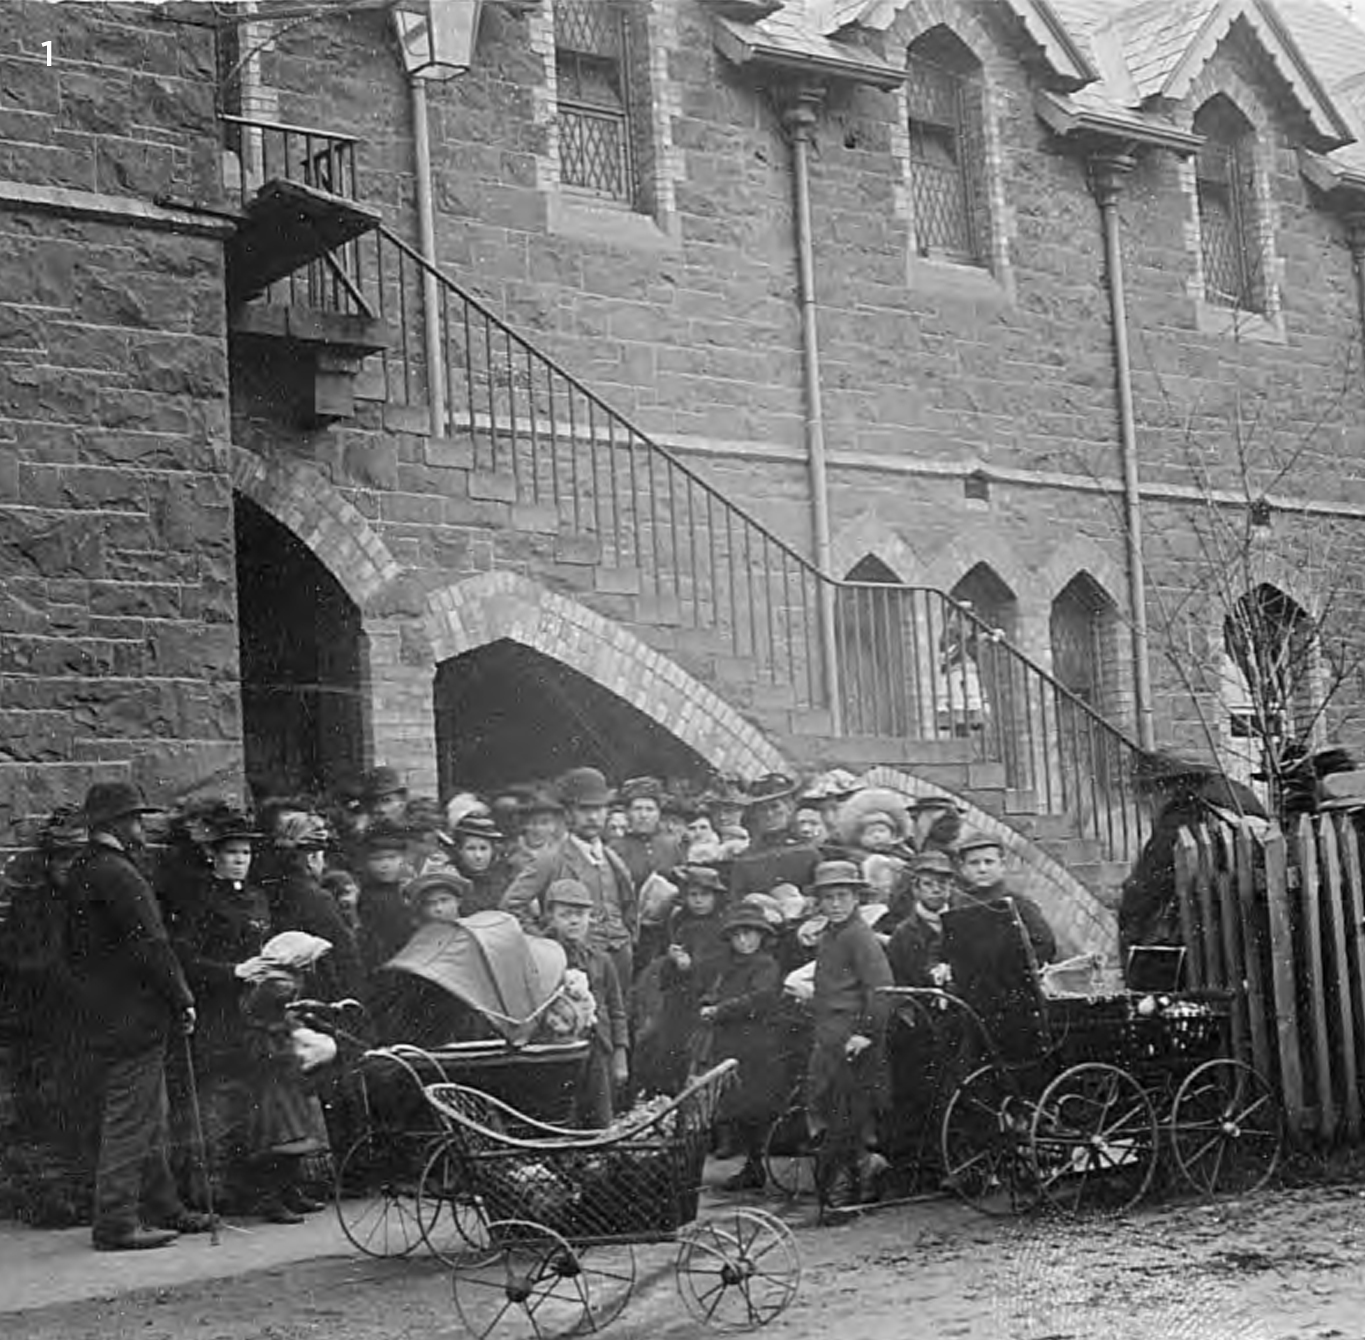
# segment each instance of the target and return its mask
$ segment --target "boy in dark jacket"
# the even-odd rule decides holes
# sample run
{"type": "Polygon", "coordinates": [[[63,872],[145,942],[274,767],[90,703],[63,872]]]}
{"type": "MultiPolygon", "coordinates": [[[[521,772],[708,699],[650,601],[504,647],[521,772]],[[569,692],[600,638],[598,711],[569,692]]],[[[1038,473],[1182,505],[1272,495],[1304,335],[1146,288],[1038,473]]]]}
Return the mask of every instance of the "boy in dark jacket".
{"type": "Polygon", "coordinates": [[[1011,886],[1006,872],[1004,850],[1001,840],[981,830],[974,829],[963,832],[957,843],[956,853],[963,890],[953,904],[998,902],[1006,898],[1012,900],[1032,947],[1035,959],[1040,966],[1051,962],[1058,956],[1055,935],[1037,904],[1011,886]]]}
{"type": "Polygon", "coordinates": [[[745,1159],[744,1167],[724,1184],[727,1190],[763,1189],[766,1179],[762,1158],[765,1134],[784,1104],[784,1066],[772,1025],[780,999],[781,979],[777,962],[767,950],[773,930],[760,909],[742,903],[731,910],[723,925],[728,951],[701,997],[700,1021],[711,1029],[711,1062],[735,1059],[739,1062],[738,1082],[723,1095],[717,1119],[729,1122],[745,1159]]]}
{"type": "Polygon", "coordinates": [[[690,1047],[699,1022],[697,1011],[702,987],[713,977],[727,952],[722,929],[724,921],[719,903],[725,887],[717,871],[709,867],[689,866],[674,873],[681,890],[681,905],[670,914],[667,932],[667,948],[661,960],[658,977],[661,995],[657,1045],[662,1089],[675,1094],[686,1081],[690,1060],[690,1047]]]}
{"type": "Polygon", "coordinates": [[[549,885],[545,897],[549,937],[558,941],[565,949],[568,968],[584,971],[598,1009],[592,1045],[581,1075],[574,1105],[575,1125],[583,1129],[603,1129],[612,1122],[614,1089],[625,1085],[628,1078],[628,1030],[621,988],[611,956],[588,943],[594,902],[591,892],[579,881],[560,878],[549,885]]]}

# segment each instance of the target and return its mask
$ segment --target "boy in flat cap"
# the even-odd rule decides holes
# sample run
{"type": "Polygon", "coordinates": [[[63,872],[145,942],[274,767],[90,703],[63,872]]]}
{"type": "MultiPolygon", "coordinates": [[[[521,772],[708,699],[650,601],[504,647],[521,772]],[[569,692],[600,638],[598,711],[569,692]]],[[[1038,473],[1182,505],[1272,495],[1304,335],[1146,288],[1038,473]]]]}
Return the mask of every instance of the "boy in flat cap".
{"type": "Polygon", "coordinates": [[[1008,899],[1012,901],[1027,934],[1036,960],[1041,967],[1057,958],[1057,947],[1054,933],[1036,902],[1012,887],[1006,872],[1003,841],[979,828],[964,831],[958,842],[956,853],[962,889],[957,902],[993,903],[1008,899]]]}
{"type": "Polygon", "coordinates": [[[568,968],[584,971],[598,1010],[590,1054],[582,1070],[575,1099],[575,1125],[582,1129],[603,1129],[612,1122],[614,1090],[625,1086],[629,1076],[628,1030],[621,985],[610,956],[590,943],[591,924],[594,912],[594,896],[584,884],[570,877],[552,881],[545,893],[547,934],[565,948],[568,968]]]}

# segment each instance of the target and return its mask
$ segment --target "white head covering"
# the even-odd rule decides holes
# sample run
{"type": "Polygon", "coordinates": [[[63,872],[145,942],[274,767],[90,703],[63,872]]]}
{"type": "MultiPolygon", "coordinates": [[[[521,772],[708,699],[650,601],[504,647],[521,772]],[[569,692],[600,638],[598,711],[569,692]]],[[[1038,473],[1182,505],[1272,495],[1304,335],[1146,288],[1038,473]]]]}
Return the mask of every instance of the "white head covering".
{"type": "Polygon", "coordinates": [[[310,967],[332,948],[332,943],[326,939],[300,931],[287,931],[276,935],[266,942],[259,955],[236,966],[234,975],[247,981],[258,981],[273,973],[301,971],[310,967]]]}

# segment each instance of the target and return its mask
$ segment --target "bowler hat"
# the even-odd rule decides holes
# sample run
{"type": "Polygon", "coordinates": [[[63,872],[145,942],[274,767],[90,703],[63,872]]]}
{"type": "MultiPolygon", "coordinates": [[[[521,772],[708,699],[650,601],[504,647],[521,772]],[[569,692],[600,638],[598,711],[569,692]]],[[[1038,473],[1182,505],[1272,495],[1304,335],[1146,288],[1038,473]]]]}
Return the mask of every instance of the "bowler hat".
{"type": "Polygon", "coordinates": [[[395,768],[387,766],[379,766],[366,773],[362,780],[361,798],[366,801],[372,801],[390,795],[406,795],[407,789],[395,768]]]}
{"type": "Polygon", "coordinates": [[[463,837],[479,837],[491,842],[502,841],[505,835],[490,818],[480,815],[467,815],[454,826],[453,833],[456,839],[463,837]]]}
{"type": "Polygon", "coordinates": [[[969,828],[962,833],[954,845],[955,854],[960,858],[972,851],[990,848],[997,848],[1003,852],[1005,844],[1002,838],[978,828],[969,828]]]}
{"type": "Polygon", "coordinates": [[[861,891],[868,887],[859,867],[854,861],[833,860],[819,863],[816,867],[812,887],[813,891],[818,894],[825,889],[836,887],[850,887],[861,891]]]}
{"type": "Polygon", "coordinates": [[[591,908],[595,905],[592,894],[582,882],[569,878],[562,878],[551,882],[546,891],[545,902],[547,909],[556,904],[570,906],[591,908]]]}
{"type": "Polygon", "coordinates": [[[420,875],[408,882],[403,889],[403,895],[412,905],[420,907],[430,897],[444,893],[453,894],[458,900],[467,897],[473,890],[471,882],[452,869],[438,869],[420,875]]]}
{"type": "Polygon", "coordinates": [[[367,852],[388,851],[406,851],[409,841],[409,835],[406,829],[399,824],[388,821],[380,821],[371,824],[364,834],[361,845],[367,852]]]}
{"type": "Polygon", "coordinates": [[[84,813],[87,825],[93,828],[127,815],[156,812],[156,807],[148,805],[140,787],[129,781],[94,782],[87,791],[84,803],[84,813]]]}
{"type": "Polygon", "coordinates": [[[627,805],[638,799],[649,799],[661,804],[666,796],[662,781],[653,777],[630,778],[623,782],[618,797],[621,803],[627,805]]]}
{"type": "Polygon", "coordinates": [[[774,930],[762,907],[746,902],[742,902],[730,909],[725,918],[722,927],[722,934],[728,936],[738,930],[751,929],[770,934],[774,930]]]}
{"type": "Polygon", "coordinates": [[[597,806],[610,804],[614,796],[600,770],[588,766],[567,771],[560,780],[558,791],[563,806],[597,806]]]}
{"type": "Polygon", "coordinates": [[[749,785],[744,804],[751,806],[774,800],[791,798],[797,790],[797,784],[792,778],[783,774],[771,773],[761,776],[749,785]]]}
{"type": "Polygon", "coordinates": [[[726,885],[718,872],[713,867],[697,865],[681,866],[673,872],[674,880],[685,892],[690,889],[708,890],[717,894],[726,893],[726,885]]]}

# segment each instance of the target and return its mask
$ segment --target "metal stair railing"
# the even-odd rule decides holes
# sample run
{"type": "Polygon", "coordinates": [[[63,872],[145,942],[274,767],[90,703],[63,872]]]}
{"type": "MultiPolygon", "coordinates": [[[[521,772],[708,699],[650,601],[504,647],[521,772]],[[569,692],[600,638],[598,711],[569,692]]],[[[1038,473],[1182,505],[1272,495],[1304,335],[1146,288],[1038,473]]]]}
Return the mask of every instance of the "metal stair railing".
{"type": "Polygon", "coordinates": [[[834,716],[820,649],[820,600],[834,599],[841,715],[845,734],[914,743],[958,740],[975,761],[1000,765],[1020,810],[1067,817],[1078,836],[1094,839],[1104,860],[1132,861],[1143,837],[1131,784],[1135,743],[951,596],[932,588],[837,581],[828,576],[640,429],[384,225],[336,255],[350,282],[311,289],[314,304],[351,313],[368,307],[389,325],[390,346],[382,355],[382,397],[422,414],[432,435],[468,443],[473,471],[501,476],[526,520],[572,538],[578,554],[613,572],[609,590],[635,599],[638,622],[674,629],[669,649],[686,665],[702,661],[740,703],[757,688],[765,693],[763,704],[807,715],[795,725],[818,734],[834,716]],[[439,338],[440,362],[428,367],[428,324],[439,338]],[[437,319],[429,323],[426,299],[434,293],[437,319]]]}

